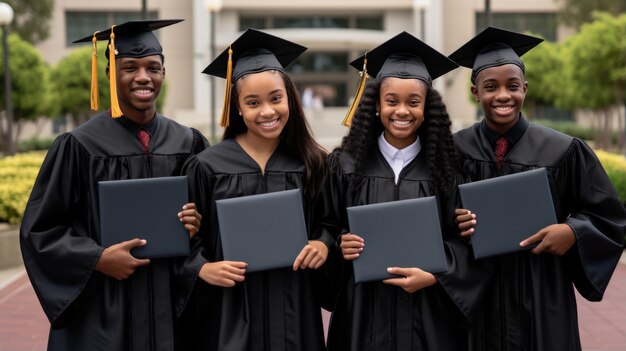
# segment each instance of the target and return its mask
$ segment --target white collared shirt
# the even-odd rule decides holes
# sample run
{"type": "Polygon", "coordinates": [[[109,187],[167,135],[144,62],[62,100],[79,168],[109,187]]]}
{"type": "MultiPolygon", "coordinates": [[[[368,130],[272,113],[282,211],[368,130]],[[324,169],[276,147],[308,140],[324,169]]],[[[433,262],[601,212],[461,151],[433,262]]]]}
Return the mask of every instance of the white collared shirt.
{"type": "Polygon", "coordinates": [[[415,142],[402,149],[398,149],[388,143],[384,137],[384,132],[378,137],[378,145],[381,152],[385,159],[393,170],[395,177],[395,184],[397,184],[400,172],[407,165],[417,156],[421,149],[421,145],[419,135],[415,142]]]}

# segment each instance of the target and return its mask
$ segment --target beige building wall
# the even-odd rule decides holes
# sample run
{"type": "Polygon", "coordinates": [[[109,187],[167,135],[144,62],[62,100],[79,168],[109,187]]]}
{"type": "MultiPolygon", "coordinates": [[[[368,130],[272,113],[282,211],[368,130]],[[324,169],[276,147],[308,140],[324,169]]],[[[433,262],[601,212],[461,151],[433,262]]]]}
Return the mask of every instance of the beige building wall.
{"type": "MultiPolygon", "coordinates": [[[[216,44],[219,53],[239,35],[239,14],[254,15],[300,15],[383,14],[384,31],[318,28],[314,29],[273,29],[268,31],[319,51],[348,51],[350,59],[403,30],[420,37],[421,19],[415,0],[390,0],[383,2],[379,0],[321,0],[315,1],[293,0],[223,0],[223,7],[216,17],[216,44]]],[[[209,47],[210,30],[209,17],[204,0],[148,0],[148,11],[157,11],[160,18],[182,18],[187,20],[159,33],[165,51],[168,88],[163,114],[199,128],[208,133],[211,116],[219,114],[223,97],[224,83],[222,79],[216,79],[216,109],[210,113],[210,91],[209,78],[199,72],[210,62],[209,47]]],[[[430,6],[426,11],[426,42],[446,55],[451,53],[474,35],[476,12],[484,11],[484,0],[430,0],[430,6]]],[[[47,62],[54,64],[72,49],[65,44],[65,11],[140,11],[140,0],[110,0],[105,3],[81,0],[55,0],[51,36],[48,40],[39,45],[47,62]]],[[[476,121],[477,108],[469,99],[469,69],[460,68],[438,79],[435,85],[442,93],[456,130],[476,121]]],[[[555,12],[559,5],[559,1],[533,0],[492,0],[492,12],[555,12]]],[[[346,109],[337,107],[326,112],[337,115],[328,118],[340,118],[346,109]]],[[[570,34],[571,30],[559,28],[557,36],[563,38],[570,34]]],[[[348,86],[348,95],[353,95],[357,79],[355,84],[348,86]]]]}

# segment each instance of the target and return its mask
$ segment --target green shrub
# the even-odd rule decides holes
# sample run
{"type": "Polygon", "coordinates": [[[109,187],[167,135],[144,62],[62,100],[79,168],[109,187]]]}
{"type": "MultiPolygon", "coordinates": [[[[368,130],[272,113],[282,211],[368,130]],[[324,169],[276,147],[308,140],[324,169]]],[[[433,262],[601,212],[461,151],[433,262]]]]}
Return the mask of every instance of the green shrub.
{"type": "Polygon", "coordinates": [[[27,201],[44,158],[45,152],[31,152],[29,153],[24,153],[9,157],[0,158],[0,222],[8,222],[15,225],[21,221],[27,201]]]}
{"type": "Polygon", "coordinates": [[[17,149],[18,149],[18,152],[26,152],[33,151],[48,150],[54,141],[54,137],[41,138],[37,137],[31,137],[33,138],[26,139],[19,141],[17,149]]]}
{"type": "Polygon", "coordinates": [[[626,204],[626,159],[624,156],[599,150],[595,151],[602,164],[621,199],[622,203],[626,204]]]}

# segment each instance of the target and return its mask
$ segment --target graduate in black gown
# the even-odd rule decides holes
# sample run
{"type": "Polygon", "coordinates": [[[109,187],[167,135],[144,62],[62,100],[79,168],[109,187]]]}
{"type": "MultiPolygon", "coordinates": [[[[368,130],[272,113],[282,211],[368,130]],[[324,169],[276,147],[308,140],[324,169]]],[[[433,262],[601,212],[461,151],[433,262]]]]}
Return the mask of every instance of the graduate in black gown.
{"type": "MultiPolygon", "coordinates": [[[[104,181],[179,175],[185,159],[207,147],[208,143],[198,131],[180,125],[156,112],[156,103],[165,75],[161,46],[152,30],[175,23],[179,20],[129,22],[115,27],[114,58],[107,68],[112,84],[113,109],[99,114],[72,131],[59,136],[48,151],[26,207],[20,233],[20,241],[24,262],[31,282],[51,325],[47,350],[138,350],[174,350],[174,317],[171,290],[174,259],[135,259],[130,252],[131,248],[147,244],[140,238],[105,247],[99,246],[98,181],[104,181]],[[139,133],[144,139],[150,137],[146,148],[138,138],[139,133]]],[[[193,204],[188,204],[176,215],[191,235],[197,233],[201,219],[193,204]]],[[[97,34],[93,40],[109,39],[110,29],[97,34]]],[[[83,41],[93,41],[90,35],[83,41]]],[[[97,97],[97,91],[92,91],[92,97],[97,97]]]]}
{"type": "Polygon", "coordinates": [[[454,213],[457,196],[456,186],[459,181],[455,150],[450,129],[451,122],[440,94],[432,87],[432,80],[457,67],[452,61],[411,35],[404,31],[351,63],[357,69],[363,68],[362,81],[369,72],[375,78],[367,84],[353,119],[352,108],[343,124],[351,124],[350,130],[339,148],[329,156],[329,172],[319,203],[321,208],[318,212],[320,231],[335,238],[341,260],[330,270],[337,283],[337,299],[334,306],[328,338],[328,349],[345,351],[380,350],[467,350],[466,327],[477,297],[481,295],[481,280],[485,273],[467,264],[474,262],[466,244],[455,234],[454,213]],[[423,197],[437,195],[444,243],[449,269],[447,273],[434,275],[415,267],[390,267],[390,273],[403,276],[382,281],[355,284],[352,263],[368,245],[358,234],[349,232],[346,207],[423,197]]]}
{"type": "MultiPolygon", "coordinates": [[[[455,134],[464,170],[474,181],[544,167],[547,171],[558,223],[531,234],[520,246],[539,243],[533,250],[495,257],[493,261],[495,275],[484,300],[482,321],[477,322],[473,329],[474,347],[479,350],[581,350],[574,286],[586,300],[597,301],[601,299],[622,252],[626,225],[626,213],[608,177],[594,153],[584,141],[529,122],[521,112],[528,85],[524,78],[525,66],[519,57],[539,43],[542,39],[490,27],[471,40],[449,57],[465,67],[472,68],[472,93],[483,109],[485,119],[455,134]]],[[[465,237],[474,233],[473,225],[481,219],[464,209],[458,209],[459,228],[465,237]]],[[[507,199],[502,199],[502,205],[506,207],[507,199]]]]}
{"type": "MultiPolygon", "coordinates": [[[[325,152],[313,139],[306,121],[296,89],[283,69],[307,48],[260,31],[248,29],[205,69],[204,73],[227,78],[227,96],[221,123],[226,128],[223,141],[188,160],[183,171],[189,177],[192,195],[203,218],[203,224],[198,236],[202,242],[196,253],[204,260],[195,291],[181,320],[181,350],[324,350],[324,344],[320,296],[316,276],[327,257],[331,238],[312,237],[296,259],[293,267],[246,273],[246,262],[223,261],[215,200],[293,189],[302,189],[305,218],[310,219],[311,202],[323,174],[325,152]],[[232,74],[226,68],[232,64],[232,74]]],[[[277,213],[275,220],[281,221],[281,213],[277,213]]]]}

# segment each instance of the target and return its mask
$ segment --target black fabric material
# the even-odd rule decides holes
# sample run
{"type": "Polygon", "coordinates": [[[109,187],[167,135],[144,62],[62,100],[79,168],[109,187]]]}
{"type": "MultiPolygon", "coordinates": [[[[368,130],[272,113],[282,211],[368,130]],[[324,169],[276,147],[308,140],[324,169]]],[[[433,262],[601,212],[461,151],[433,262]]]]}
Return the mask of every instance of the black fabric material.
{"type": "MultiPolygon", "coordinates": [[[[111,30],[115,34],[115,47],[116,51],[115,56],[117,58],[129,57],[138,58],[154,55],[162,55],[162,47],[158,39],[152,31],[184,21],[181,19],[165,19],[161,20],[143,20],[129,21],[116,26],[112,29],[108,28],[96,33],[96,40],[107,40],[108,42],[105,52],[105,56],[109,61],[109,47],[111,30]]],[[[88,36],[74,41],[73,43],[92,42],[93,34],[90,33],[88,36]]]]}
{"type": "MultiPolygon", "coordinates": [[[[324,350],[319,277],[319,270],[299,270],[295,272],[290,267],[246,274],[245,281],[231,288],[224,288],[210,285],[199,279],[193,296],[182,315],[179,327],[180,335],[177,343],[179,350],[324,350]]],[[[191,196],[203,217],[203,225],[198,236],[200,240],[190,259],[198,258],[207,262],[223,261],[215,200],[293,189],[305,189],[305,165],[291,155],[281,143],[268,160],[263,174],[257,163],[232,139],[227,139],[196,156],[192,156],[185,165],[184,172],[188,177],[192,191],[191,196]]],[[[303,205],[307,227],[311,216],[310,195],[305,192],[303,205]]],[[[330,238],[308,237],[329,243],[330,238]]]]}
{"type": "MultiPolygon", "coordinates": [[[[328,337],[328,349],[346,351],[381,350],[467,350],[467,322],[471,317],[482,293],[489,274],[483,270],[482,263],[474,260],[467,244],[458,238],[454,223],[453,212],[459,201],[457,189],[451,189],[449,198],[437,198],[448,269],[446,274],[435,274],[439,283],[411,294],[398,287],[378,282],[355,284],[352,261],[344,261],[338,247],[331,259],[334,265],[331,269],[336,299],[328,337]]],[[[349,232],[346,207],[429,196],[434,194],[430,181],[424,150],[401,171],[397,185],[395,184],[393,171],[376,146],[368,154],[361,171],[355,171],[353,156],[345,152],[337,152],[329,156],[329,173],[316,211],[319,230],[326,235],[332,235],[340,244],[340,235],[349,232]]]]}
{"type": "Polygon", "coordinates": [[[229,49],[232,49],[232,81],[233,83],[243,76],[250,73],[258,73],[263,71],[272,70],[284,71],[283,67],[286,67],[308,48],[306,47],[255,29],[248,29],[239,37],[201,72],[222,78],[226,78],[227,72],[227,65],[229,57],[229,49]]]}
{"type": "Polygon", "coordinates": [[[393,77],[405,79],[412,78],[418,79],[425,82],[428,86],[432,86],[432,80],[458,67],[457,64],[422,41],[407,32],[403,31],[397,35],[364,54],[351,62],[350,65],[361,71],[366,58],[367,58],[367,67],[368,74],[379,79],[387,77],[393,77]]]}
{"type": "Polygon", "coordinates": [[[456,133],[455,137],[466,173],[473,181],[542,167],[546,167],[558,222],[571,226],[577,239],[576,244],[563,256],[525,252],[498,257],[493,261],[495,273],[478,320],[472,330],[473,348],[477,350],[532,350],[537,351],[560,350],[581,350],[574,286],[586,300],[597,301],[601,299],[622,252],[626,227],[626,211],[620,202],[610,181],[594,153],[583,141],[529,122],[524,135],[507,154],[502,169],[498,171],[491,145],[480,124],[471,127],[456,133]]]}
{"type": "MultiPolygon", "coordinates": [[[[191,292],[177,281],[185,281],[189,277],[172,277],[171,269],[184,261],[161,259],[152,260],[150,265],[140,268],[128,279],[119,281],[95,271],[95,266],[104,248],[98,245],[99,227],[97,183],[102,180],[115,180],[179,175],[184,161],[189,155],[203,150],[209,143],[196,131],[182,126],[157,114],[159,120],[147,156],[135,135],[111,117],[109,113],[101,113],[76,129],[57,138],[49,150],[38,176],[26,208],[20,232],[20,242],[25,265],[31,282],[51,325],[48,350],[164,350],[173,350],[173,312],[171,286],[182,296],[191,292]]],[[[190,272],[195,267],[187,267],[190,272]]]]}
{"type": "Polygon", "coordinates": [[[493,150],[495,150],[497,140],[501,137],[505,137],[509,141],[508,149],[511,149],[522,137],[525,133],[528,127],[528,121],[521,115],[517,123],[510,129],[504,134],[500,134],[490,129],[484,119],[480,124],[482,131],[489,142],[493,150]]]}
{"type": "Polygon", "coordinates": [[[471,80],[474,85],[477,76],[483,69],[509,64],[513,64],[518,66],[524,73],[525,67],[520,57],[543,41],[543,39],[494,27],[488,27],[474,37],[450,55],[449,58],[460,65],[472,69],[472,75],[471,80]]]}

